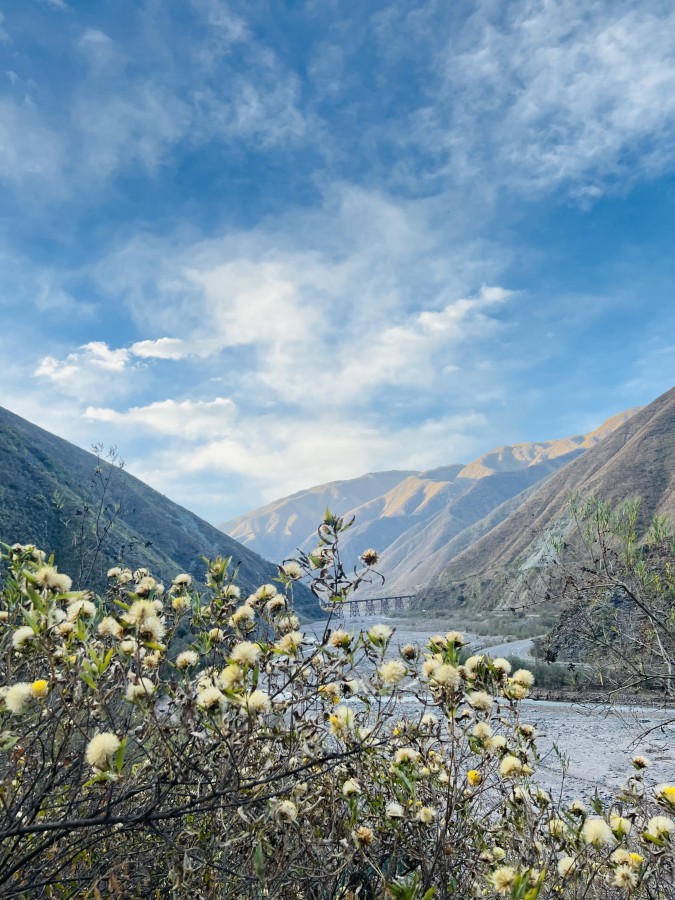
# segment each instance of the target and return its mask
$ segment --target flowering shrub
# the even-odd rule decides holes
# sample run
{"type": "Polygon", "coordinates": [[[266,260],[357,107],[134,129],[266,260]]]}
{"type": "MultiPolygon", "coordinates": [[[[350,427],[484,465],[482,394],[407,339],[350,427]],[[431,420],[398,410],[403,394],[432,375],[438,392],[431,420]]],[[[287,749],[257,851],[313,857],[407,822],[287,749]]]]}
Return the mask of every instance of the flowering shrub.
{"type": "MultiPolygon", "coordinates": [[[[634,773],[610,806],[576,804],[565,809],[536,784],[536,729],[525,720],[521,706],[534,681],[527,669],[512,671],[509,661],[475,655],[460,663],[463,639],[457,631],[431,637],[426,646],[406,645],[394,650],[392,629],[382,623],[356,635],[328,620],[320,641],[307,639],[292,608],[292,584],[306,575],[330,606],[347,597],[349,585],[339,562],[338,537],[348,523],[329,515],[320,527],[318,550],[280,566],[278,585],[266,585],[242,599],[224,558],[209,562],[205,586],[196,586],[189,575],[178,575],[167,591],[145,570],[112,569],[106,598],[71,591],[70,580],[33,547],[4,548],[6,572],[0,600],[1,675],[0,704],[0,896],[14,897],[383,898],[410,900],[449,897],[675,898],[675,785],[648,786],[648,760],[636,757],[634,773]]],[[[364,580],[378,557],[368,550],[353,580],[364,580]]]]}

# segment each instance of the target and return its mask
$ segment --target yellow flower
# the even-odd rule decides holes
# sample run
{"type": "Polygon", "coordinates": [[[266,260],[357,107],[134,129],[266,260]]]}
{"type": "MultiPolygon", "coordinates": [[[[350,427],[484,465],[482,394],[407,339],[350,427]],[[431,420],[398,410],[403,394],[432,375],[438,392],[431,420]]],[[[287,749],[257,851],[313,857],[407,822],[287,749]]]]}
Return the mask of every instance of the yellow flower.
{"type": "Polygon", "coordinates": [[[481,784],[482,780],[482,775],[477,770],[473,769],[467,772],[467,780],[471,786],[477,786],[481,784]]]}
{"type": "Polygon", "coordinates": [[[655,793],[657,800],[662,801],[671,806],[675,807],[675,785],[673,784],[664,783],[659,785],[655,789],[655,793]]]}
{"type": "Polygon", "coordinates": [[[36,679],[31,685],[31,691],[34,698],[42,698],[46,697],[49,691],[49,684],[47,680],[43,679],[36,679]]]}

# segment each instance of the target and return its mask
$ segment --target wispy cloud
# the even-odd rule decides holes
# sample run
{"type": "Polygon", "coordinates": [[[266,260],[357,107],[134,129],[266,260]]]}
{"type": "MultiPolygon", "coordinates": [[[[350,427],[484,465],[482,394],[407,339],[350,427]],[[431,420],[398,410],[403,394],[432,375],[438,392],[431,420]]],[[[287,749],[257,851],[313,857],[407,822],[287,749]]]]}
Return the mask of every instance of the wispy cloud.
{"type": "MultiPolygon", "coordinates": [[[[484,175],[516,190],[564,188],[572,193],[594,200],[609,187],[625,186],[625,179],[650,177],[672,166],[674,151],[670,138],[675,126],[675,52],[671,38],[675,27],[675,13],[669,3],[574,3],[529,2],[505,8],[489,3],[476,8],[461,30],[439,48],[434,59],[435,83],[433,101],[417,109],[412,137],[427,152],[435,154],[437,168],[449,175],[455,164],[465,177],[484,175]]],[[[418,27],[427,29],[433,22],[422,20],[418,27]]]]}
{"type": "Polygon", "coordinates": [[[618,402],[617,369],[632,406],[659,382],[658,367],[641,364],[640,335],[670,333],[673,227],[668,182],[675,158],[675,11],[665,0],[475,3],[380,0],[372,4],[298,4],[279,13],[266,4],[202,0],[173,4],[40,1],[0,13],[0,39],[10,51],[11,68],[0,82],[0,353],[20,355],[0,371],[0,401],[85,444],[94,437],[117,443],[136,473],[219,520],[272,495],[373,468],[430,466],[456,461],[501,441],[545,436],[553,423],[618,402]],[[582,389],[589,379],[605,399],[590,409],[582,389]]]}

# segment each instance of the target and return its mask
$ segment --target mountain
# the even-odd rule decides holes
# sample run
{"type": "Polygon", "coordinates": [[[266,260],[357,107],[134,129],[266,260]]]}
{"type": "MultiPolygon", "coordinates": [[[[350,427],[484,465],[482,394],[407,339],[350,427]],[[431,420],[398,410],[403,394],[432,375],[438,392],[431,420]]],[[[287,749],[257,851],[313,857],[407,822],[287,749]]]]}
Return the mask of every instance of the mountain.
{"type": "MultiPolygon", "coordinates": [[[[187,571],[203,579],[204,565],[200,557],[231,556],[239,568],[237,583],[247,594],[277,575],[276,567],[249,548],[244,547],[192,513],[174,503],[122,469],[110,464],[0,407],[0,540],[9,543],[33,543],[49,553],[54,552],[60,569],[77,579],[81,568],[87,574],[87,586],[104,588],[107,568],[121,560],[132,568],[145,566],[167,583],[178,573],[187,571]],[[102,524],[116,518],[89,575],[93,558],[91,528],[99,508],[103,511],[102,524]],[[73,539],[81,532],[85,535],[84,555],[78,548],[78,541],[73,539]]],[[[314,615],[318,609],[308,590],[300,585],[296,595],[297,607],[314,615]]]]}
{"type": "Polygon", "coordinates": [[[327,507],[340,514],[380,496],[393,488],[412,473],[407,471],[387,471],[366,475],[350,480],[336,481],[303,490],[222,524],[218,527],[225,533],[268,558],[282,560],[295,552],[298,547],[310,549],[316,542],[316,530],[322,520],[327,507]]]}
{"type": "Polygon", "coordinates": [[[580,457],[574,460],[533,490],[495,524],[454,557],[451,563],[439,572],[425,591],[425,606],[446,606],[468,597],[485,606],[508,605],[523,600],[531,576],[546,565],[544,552],[548,537],[552,535],[573,542],[569,501],[571,495],[593,496],[613,504],[636,497],[641,499],[636,529],[639,534],[644,532],[655,514],[675,517],[675,387],[633,415],[580,457]]]}
{"type": "Polygon", "coordinates": [[[406,593],[416,591],[442,572],[452,558],[509,515],[532,487],[587,451],[630,418],[635,409],[613,417],[589,434],[542,442],[523,443],[495,448],[467,465],[455,464],[420,472],[389,471],[313,487],[220,525],[226,533],[264,554],[280,559],[294,554],[298,548],[309,552],[316,544],[316,528],[327,506],[338,515],[355,515],[355,523],[343,541],[343,558],[351,566],[366,547],[374,547],[382,554],[378,568],[386,577],[386,592],[406,593]]]}

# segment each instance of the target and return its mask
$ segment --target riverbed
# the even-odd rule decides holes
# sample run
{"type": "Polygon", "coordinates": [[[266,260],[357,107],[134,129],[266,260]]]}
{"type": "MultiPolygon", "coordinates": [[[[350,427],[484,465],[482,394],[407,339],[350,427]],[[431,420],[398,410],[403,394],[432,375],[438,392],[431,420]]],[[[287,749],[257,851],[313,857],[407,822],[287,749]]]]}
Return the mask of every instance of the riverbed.
{"type": "MultiPolygon", "coordinates": [[[[570,800],[577,797],[588,800],[597,792],[606,799],[621,785],[632,770],[631,759],[636,754],[647,756],[652,762],[645,779],[652,784],[675,780],[675,710],[635,705],[612,706],[601,704],[526,700],[523,707],[529,721],[537,726],[539,737],[537,744],[542,758],[536,776],[539,783],[570,800]]],[[[389,655],[395,654],[398,644],[416,643],[422,646],[431,634],[444,633],[449,627],[447,622],[413,622],[405,619],[381,617],[350,618],[332,625],[351,631],[367,630],[378,621],[396,629],[390,645],[389,655]]],[[[492,641],[465,633],[465,637],[478,649],[495,657],[515,655],[527,660],[532,644],[529,640],[507,641],[497,638],[492,641]]],[[[308,636],[321,637],[326,622],[318,621],[302,626],[308,636]]]]}

